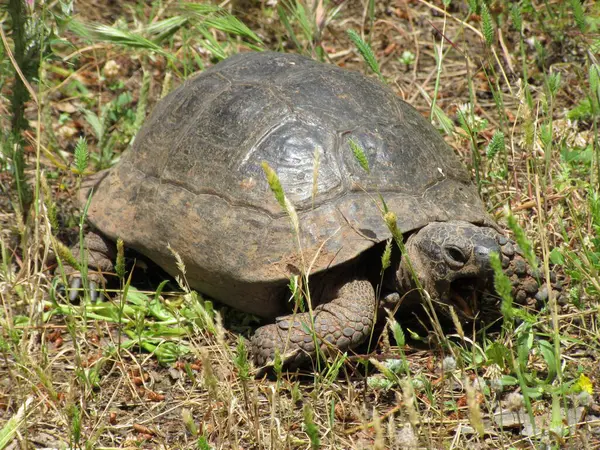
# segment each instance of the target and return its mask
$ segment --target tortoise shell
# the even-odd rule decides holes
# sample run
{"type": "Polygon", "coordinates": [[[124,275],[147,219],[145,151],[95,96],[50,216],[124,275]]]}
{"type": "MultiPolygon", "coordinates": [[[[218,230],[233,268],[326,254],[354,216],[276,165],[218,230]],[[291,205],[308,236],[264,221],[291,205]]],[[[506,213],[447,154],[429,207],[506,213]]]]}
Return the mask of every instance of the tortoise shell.
{"type": "Polygon", "coordinates": [[[380,193],[389,209],[397,214],[399,231],[406,234],[433,221],[462,220],[480,224],[492,224],[468,173],[435,128],[413,108],[380,83],[361,74],[292,54],[264,52],[239,54],[226,59],[184,83],[159,102],[128,150],[114,167],[98,177],[88,215],[93,226],[111,239],[122,238],[126,245],[151,258],[171,274],[180,273],[169,246],[183,258],[188,283],[197,290],[241,310],[267,317],[283,311],[290,274],[310,265],[313,272],[323,271],[351,260],[391,235],[382,217],[380,193]],[[299,215],[302,257],[288,217],[271,192],[261,165],[264,160],[277,172],[284,190],[299,215]],[[351,139],[362,147],[371,170],[363,170],[348,144],[351,139]]]}

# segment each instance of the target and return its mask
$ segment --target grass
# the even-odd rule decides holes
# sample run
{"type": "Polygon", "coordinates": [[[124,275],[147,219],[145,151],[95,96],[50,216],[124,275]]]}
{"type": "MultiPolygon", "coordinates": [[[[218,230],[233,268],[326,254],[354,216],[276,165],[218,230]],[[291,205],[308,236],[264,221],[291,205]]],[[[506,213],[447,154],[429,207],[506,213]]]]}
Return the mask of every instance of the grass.
{"type": "MultiPolygon", "coordinates": [[[[0,48],[0,364],[0,449],[10,445],[55,447],[282,448],[441,448],[598,447],[600,330],[598,325],[600,289],[600,67],[598,62],[600,9],[595,2],[420,1],[403,3],[365,2],[258,2],[248,7],[234,1],[221,8],[207,3],[137,3],[105,10],[112,20],[102,18],[93,3],[82,2],[77,18],[68,0],[50,5],[12,0],[1,10],[3,39],[0,48]],[[69,303],[57,289],[56,267],[86,262],[71,260],[59,242],[74,243],[83,231],[85,215],[76,202],[78,187],[89,173],[111,166],[127,148],[154,103],[183,79],[219,60],[249,47],[299,52],[352,69],[375,74],[434,122],[470,170],[489,211],[539,266],[541,283],[551,284],[551,270],[567,279],[561,298],[551,296],[535,311],[515,304],[500,273],[496,290],[502,296],[504,321],[500,330],[477,336],[459,327],[454,334],[421,336],[391,320],[378,342],[378,353],[329,360],[308,376],[291,376],[276,365],[273,379],[253,379],[244,339],[256,325],[253,318],[219,308],[188,287],[183,264],[179,278],[148,290],[134,282],[144,271],[140,261],[124,266],[127,255],[119,251],[118,286],[97,302],[69,303]]],[[[293,209],[282,195],[282,207],[293,209]]]]}

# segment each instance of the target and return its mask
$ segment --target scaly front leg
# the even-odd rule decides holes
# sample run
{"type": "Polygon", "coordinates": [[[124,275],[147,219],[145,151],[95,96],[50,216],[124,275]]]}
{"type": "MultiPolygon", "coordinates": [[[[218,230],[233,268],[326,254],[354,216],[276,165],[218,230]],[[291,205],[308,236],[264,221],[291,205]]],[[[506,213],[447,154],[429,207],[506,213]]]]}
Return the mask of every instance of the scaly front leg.
{"type": "Polygon", "coordinates": [[[277,349],[286,365],[298,366],[316,355],[315,340],[323,351],[327,351],[331,345],[343,352],[356,347],[368,337],[373,327],[376,303],[375,292],[371,283],[366,280],[354,280],[345,284],[340,288],[332,301],[317,306],[314,310],[314,337],[309,313],[303,313],[279,317],[274,324],[267,325],[258,329],[252,338],[252,349],[255,361],[259,365],[263,365],[273,360],[277,349]]]}

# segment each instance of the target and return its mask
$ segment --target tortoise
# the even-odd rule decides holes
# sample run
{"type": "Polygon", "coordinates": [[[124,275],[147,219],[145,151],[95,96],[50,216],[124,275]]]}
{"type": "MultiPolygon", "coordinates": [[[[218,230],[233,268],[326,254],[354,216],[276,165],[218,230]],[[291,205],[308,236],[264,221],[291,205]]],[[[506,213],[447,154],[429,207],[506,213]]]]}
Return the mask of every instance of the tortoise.
{"type": "MultiPolygon", "coordinates": [[[[470,320],[493,295],[493,278],[489,254],[497,251],[507,272],[513,276],[517,298],[544,297],[515,245],[488,214],[469,173],[430,122],[381,83],[359,73],[290,53],[250,52],[233,56],[207,69],[160,100],[138,134],[133,145],[110,170],[96,174],[87,218],[93,229],[84,239],[90,267],[104,273],[113,269],[114,241],[120,236],[128,246],[151,259],[173,276],[180,272],[169,246],[181,256],[186,268],[186,279],[191,287],[229,306],[276,321],[256,329],[250,348],[258,365],[271,361],[277,348],[293,364],[315,355],[315,342],[324,349],[351,350],[367,339],[375,322],[377,297],[395,300],[413,291],[416,285],[426,290],[441,312],[452,306],[463,320],[470,320]],[[404,237],[405,255],[396,256],[382,278],[381,247],[391,236],[378,196],[396,216],[395,225],[404,237]],[[290,314],[290,277],[310,271],[310,294],[315,322],[310,323],[307,312],[290,314]],[[285,194],[298,213],[298,235],[270,189],[261,164],[266,161],[278,175],[285,194]],[[350,148],[351,140],[360,147],[368,163],[367,171],[350,148]]],[[[76,274],[72,284],[81,286],[76,274]]]]}

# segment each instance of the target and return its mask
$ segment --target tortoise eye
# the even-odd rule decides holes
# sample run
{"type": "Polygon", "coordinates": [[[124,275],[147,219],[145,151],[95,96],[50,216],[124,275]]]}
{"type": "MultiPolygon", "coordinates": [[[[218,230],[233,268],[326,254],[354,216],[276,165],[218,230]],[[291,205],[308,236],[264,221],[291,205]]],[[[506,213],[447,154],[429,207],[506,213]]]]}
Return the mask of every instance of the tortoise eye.
{"type": "Polygon", "coordinates": [[[463,250],[458,247],[451,245],[445,247],[445,258],[448,263],[454,268],[460,268],[464,266],[468,261],[468,257],[463,251],[463,250]]]}

